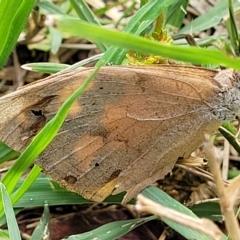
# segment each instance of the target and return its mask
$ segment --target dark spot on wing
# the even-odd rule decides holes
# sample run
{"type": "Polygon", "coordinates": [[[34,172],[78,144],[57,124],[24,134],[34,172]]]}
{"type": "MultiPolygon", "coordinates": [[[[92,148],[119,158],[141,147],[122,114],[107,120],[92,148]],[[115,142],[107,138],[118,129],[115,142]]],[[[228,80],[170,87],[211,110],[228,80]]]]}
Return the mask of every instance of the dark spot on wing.
{"type": "Polygon", "coordinates": [[[77,178],[71,175],[69,175],[64,178],[64,179],[67,183],[72,184],[74,184],[77,180],[77,178]]]}

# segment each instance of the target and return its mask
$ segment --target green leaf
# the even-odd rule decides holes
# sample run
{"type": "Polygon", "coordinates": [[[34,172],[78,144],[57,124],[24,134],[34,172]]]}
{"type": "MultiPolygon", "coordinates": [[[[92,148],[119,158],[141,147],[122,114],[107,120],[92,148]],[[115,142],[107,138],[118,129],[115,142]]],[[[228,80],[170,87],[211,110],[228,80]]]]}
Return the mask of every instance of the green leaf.
{"type": "Polygon", "coordinates": [[[0,182],[1,194],[3,205],[4,210],[7,222],[9,233],[9,235],[10,239],[19,240],[21,240],[20,232],[18,226],[15,216],[10,199],[7,193],[4,185],[0,182]]]}
{"type": "Polygon", "coordinates": [[[240,152],[239,139],[236,139],[235,135],[237,134],[237,130],[236,129],[233,125],[233,124],[229,122],[226,122],[222,124],[222,127],[219,127],[219,129],[220,133],[224,136],[239,154],[240,154],[240,152]]]}
{"type": "MultiPolygon", "coordinates": [[[[58,205],[75,204],[80,204],[92,202],[90,201],[85,199],[76,193],[70,192],[65,189],[61,187],[56,183],[48,178],[49,177],[40,176],[35,180],[31,184],[27,191],[24,194],[14,205],[14,208],[34,207],[38,206],[42,206],[46,203],[50,206],[58,205]]],[[[22,181],[21,181],[16,185],[16,189],[18,189],[22,185],[22,181]]],[[[27,180],[23,182],[25,183],[29,180],[27,180]]]]}
{"type": "Polygon", "coordinates": [[[230,15],[227,21],[225,21],[225,24],[228,31],[228,35],[230,39],[232,48],[233,48],[233,53],[237,56],[239,56],[239,36],[237,27],[234,14],[234,10],[232,5],[232,1],[230,0],[229,1],[229,7],[228,5],[229,11],[229,15],[230,15]]]}
{"type": "MultiPolygon", "coordinates": [[[[92,202],[88,200],[76,193],[72,192],[65,189],[60,186],[55,182],[48,177],[44,177],[43,173],[40,177],[41,170],[36,164],[30,173],[24,181],[20,180],[16,186],[14,192],[11,196],[12,203],[14,204],[14,208],[34,207],[39,206],[43,206],[45,202],[50,206],[58,205],[77,204],[83,204],[92,202]],[[33,173],[36,172],[36,174],[33,173]]],[[[121,193],[116,195],[112,195],[103,201],[109,203],[117,203],[121,202],[125,194],[126,193],[121,193]]]]}
{"type": "Polygon", "coordinates": [[[228,170],[228,179],[232,179],[240,175],[240,170],[228,170]]]}
{"type": "MultiPolygon", "coordinates": [[[[177,46],[165,44],[153,41],[130,34],[104,29],[87,23],[74,18],[64,17],[60,15],[55,15],[56,22],[54,23],[60,30],[71,33],[73,35],[85,37],[94,41],[98,39],[99,41],[126,49],[137,51],[141,53],[150,54],[154,54],[169,58],[187,62],[191,62],[197,64],[216,64],[228,67],[235,68],[236,70],[240,70],[240,59],[236,59],[232,58],[220,51],[216,50],[207,49],[203,49],[195,47],[183,46],[177,46]]],[[[100,59],[107,64],[106,60],[110,59],[111,55],[105,55],[100,59]]]]}
{"type": "Polygon", "coordinates": [[[84,234],[73,235],[67,238],[64,239],[68,240],[87,240],[91,239],[106,240],[111,240],[116,239],[131,231],[141,225],[149,221],[156,219],[158,217],[152,216],[151,217],[135,219],[129,220],[117,221],[106,224],[98,228],[88,232],[82,233],[84,234]]]}
{"type": "Polygon", "coordinates": [[[47,204],[45,204],[44,207],[44,211],[42,216],[40,220],[31,237],[32,240],[36,240],[49,239],[50,232],[49,231],[50,216],[49,209],[47,204]],[[48,239],[47,237],[48,235],[48,239]]]}
{"type": "Polygon", "coordinates": [[[197,215],[197,216],[202,218],[202,217],[210,219],[214,221],[222,221],[223,219],[223,217],[221,211],[220,206],[218,202],[205,202],[207,203],[203,203],[197,204],[189,208],[197,215]]]}
{"type": "Polygon", "coordinates": [[[8,240],[12,240],[9,238],[9,235],[8,230],[4,230],[0,229],[0,239],[8,240]]]}
{"type": "Polygon", "coordinates": [[[184,16],[185,18],[186,11],[188,4],[188,0],[177,0],[179,1],[174,1],[173,4],[170,5],[167,11],[167,15],[166,22],[167,24],[176,28],[180,28],[183,22],[184,16]]]}
{"type": "Polygon", "coordinates": [[[1,28],[0,35],[0,69],[3,67],[16,43],[18,38],[26,23],[29,15],[34,5],[35,1],[36,0],[16,0],[12,1],[6,0],[1,0],[0,3],[0,30],[1,28]]]}
{"type": "Polygon", "coordinates": [[[15,151],[10,148],[5,144],[2,142],[0,142],[0,163],[4,163],[3,162],[17,158],[20,154],[20,153],[15,151]]]}
{"type": "Polygon", "coordinates": [[[62,37],[61,32],[56,29],[52,27],[49,27],[49,31],[51,40],[51,52],[54,54],[56,54],[61,46],[62,41],[62,37]]]}
{"type": "MultiPolygon", "coordinates": [[[[23,194],[27,192],[28,190],[36,180],[41,173],[41,168],[39,166],[35,165],[34,166],[21,185],[17,187],[17,190],[12,194],[11,195],[11,201],[13,205],[23,196],[23,194]]],[[[18,179],[19,178],[14,179],[16,182],[18,179]]],[[[44,203],[42,202],[41,206],[43,206],[44,203]]],[[[0,212],[0,217],[2,217],[1,213],[0,212]]],[[[14,184],[16,185],[15,181],[14,184]]],[[[30,200],[31,202],[31,197],[30,200]]],[[[1,208],[1,204],[0,206],[1,208]]]]}
{"type": "MultiPolygon", "coordinates": [[[[77,13],[80,19],[84,20],[90,23],[95,24],[99,26],[101,26],[101,25],[94,14],[93,13],[84,0],[70,0],[71,3],[73,7],[77,13]]],[[[98,41],[95,42],[98,48],[101,52],[105,52],[107,50],[107,46],[106,46],[102,43],[98,41]]]]}
{"type": "MultiPolygon", "coordinates": [[[[179,212],[189,216],[193,218],[198,218],[192,211],[174,199],[158,188],[156,187],[151,186],[146,188],[141,192],[141,193],[148,198],[164,206],[175,210],[179,212]]],[[[174,222],[164,218],[161,218],[162,222],[163,221],[173,229],[187,239],[194,239],[203,240],[210,239],[210,238],[200,233],[195,230],[189,228],[174,222]]],[[[223,238],[225,239],[226,237],[224,234],[223,238]]]]}
{"type": "Polygon", "coordinates": [[[64,14],[64,13],[57,5],[52,3],[53,2],[48,1],[44,1],[40,2],[39,1],[36,3],[36,7],[37,5],[40,9],[41,8],[50,13],[64,14]]]}
{"type": "Polygon", "coordinates": [[[33,63],[25,64],[21,66],[22,68],[30,71],[46,73],[51,74],[53,74],[63,70],[70,66],[71,65],[65,64],[56,63],[46,62],[42,62],[40,63],[33,63]]]}
{"type": "MultiPolygon", "coordinates": [[[[141,7],[137,12],[130,20],[125,27],[123,32],[128,33],[132,33],[136,35],[140,35],[150,24],[152,24],[159,15],[166,10],[173,1],[171,0],[152,0],[148,1],[142,1],[141,3],[141,7]]],[[[114,45],[108,48],[108,50],[101,59],[105,64],[109,63],[114,65],[121,64],[127,52],[127,49],[139,51],[130,47],[129,49],[128,47],[124,49],[121,45],[115,44],[112,42],[105,42],[110,44],[108,45],[114,45]]],[[[122,41],[126,43],[136,43],[134,42],[130,42],[134,39],[129,39],[128,36],[123,37],[123,35],[120,40],[122,43],[122,41]]],[[[99,34],[107,34],[106,37],[113,37],[114,39],[111,40],[117,40],[116,37],[119,37],[117,36],[111,36],[110,32],[106,33],[108,32],[103,33],[103,32],[99,34]]],[[[135,38],[134,41],[136,40],[135,38]]]]}
{"type": "MultiPolygon", "coordinates": [[[[192,21],[187,25],[180,30],[179,33],[188,33],[190,34],[208,29],[217,25],[221,22],[223,18],[228,12],[228,1],[223,0],[218,4],[216,5],[212,8],[206,13],[200,16],[192,21]]],[[[234,8],[238,8],[240,7],[240,3],[236,0],[234,0],[233,3],[234,4],[234,8]]]]}

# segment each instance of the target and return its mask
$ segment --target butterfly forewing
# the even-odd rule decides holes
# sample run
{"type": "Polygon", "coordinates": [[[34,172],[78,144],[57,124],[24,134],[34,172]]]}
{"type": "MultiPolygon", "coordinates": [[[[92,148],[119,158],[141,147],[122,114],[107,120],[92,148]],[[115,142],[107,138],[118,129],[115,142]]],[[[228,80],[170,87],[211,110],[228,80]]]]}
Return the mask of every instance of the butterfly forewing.
{"type": "MultiPolygon", "coordinates": [[[[53,179],[69,189],[77,192],[89,199],[100,201],[113,192],[128,191],[128,198],[169,172],[178,158],[187,156],[201,143],[204,132],[210,132],[216,129],[220,123],[219,119],[215,118],[212,113],[212,106],[218,105],[221,101],[218,97],[218,93],[223,91],[222,86],[219,81],[215,80],[216,71],[184,66],[172,66],[162,65],[158,67],[103,67],[85,92],[74,104],[58,135],[41,155],[37,162],[53,179]]],[[[87,69],[83,71],[76,71],[62,75],[50,77],[45,81],[33,84],[3,98],[0,108],[1,114],[10,116],[0,120],[1,139],[16,150],[23,150],[32,138],[53,116],[67,97],[82,84],[93,69],[87,69]]]]}

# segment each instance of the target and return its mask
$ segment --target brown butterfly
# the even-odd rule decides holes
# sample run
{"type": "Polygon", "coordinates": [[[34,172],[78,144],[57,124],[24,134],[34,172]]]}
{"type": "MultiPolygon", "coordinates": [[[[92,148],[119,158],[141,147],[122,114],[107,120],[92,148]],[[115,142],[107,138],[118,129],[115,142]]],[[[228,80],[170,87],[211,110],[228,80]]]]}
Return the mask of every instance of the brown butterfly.
{"type": "MultiPolygon", "coordinates": [[[[37,160],[37,164],[43,168],[44,172],[66,188],[94,201],[102,201],[111,193],[116,194],[126,190],[125,200],[127,201],[148,185],[165,176],[173,167],[178,158],[187,156],[201,144],[203,137],[203,133],[215,131],[223,120],[232,120],[239,114],[240,98],[239,75],[231,70],[217,71],[187,66],[161,65],[157,67],[128,67],[120,66],[102,67],[85,92],[72,107],[65,122],[57,136],[37,160]]],[[[0,99],[0,139],[15,150],[22,152],[32,139],[38,132],[55,114],[65,99],[71,95],[85,80],[93,70],[93,68],[86,69],[55,75],[28,85],[0,99]]]]}

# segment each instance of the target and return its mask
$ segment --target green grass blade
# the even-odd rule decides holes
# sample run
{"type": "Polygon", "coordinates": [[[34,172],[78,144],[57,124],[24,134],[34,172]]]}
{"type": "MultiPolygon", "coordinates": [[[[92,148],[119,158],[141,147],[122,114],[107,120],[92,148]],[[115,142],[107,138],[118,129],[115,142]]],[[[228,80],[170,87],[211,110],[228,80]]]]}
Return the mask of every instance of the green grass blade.
{"type": "Polygon", "coordinates": [[[182,24],[186,13],[185,14],[184,10],[186,11],[188,4],[189,1],[187,0],[180,0],[176,1],[172,4],[170,6],[167,11],[167,14],[166,23],[171,26],[175,28],[180,28],[182,24]]]}
{"type": "Polygon", "coordinates": [[[10,239],[15,240],[21,240],[20,232],[18,226],[15,216],[10,199],[8,195],[4,185],[0,182],[1,194],[3,205],[4,210],[7,222],[9,233],[9,235],[10,239]]]}
{"type": "MultiPolygon", "coordinates": [[[[11,195],[11,199],[12,205],[16,205],[15,204],[28,190],[35,182],[37,178],[38,178],[41,173],[41,169],[39,166],[35,165],[34,166],[21,185],[17,186],[17,187],[14,193],[12,194],[11,195]]],[[[35,196],[31,198],[29,198],[29,201],[32,202],[35,197],[35,196]]],[[[44,202],[41,202],[41,206],[43,206],[44,202]]],[[[4,217],[3,216],[0,212],[0,217],[4,217]]],[[[39,186],[38,186],[38,187],[42,188],[39,186]]],[[[29,206],[31,205],[30,203],[29,206]]],[[[27,206],[26,204],[25,207],[27,206]]]]}
{"type": "Polygon", "coordinates": [[[230,145],[233,146],[236,151],[240,154],[239,138],[236,138],[235,135],[237,134],[237,130],[233,125],[233,124],[229,122],[225,122],[225,123],[221,125],[223,126],[219,128],[219,131],[224,137],[225,138],[229,141],[230,145]]]}
{"type": "MultiPolygon", "coordinates": [[[[138,11],[131,19],[126,26],[124,30],[125,33],[132,33],[136,35],[140,35],[148,26],[154,22],[156,18],[160,15],[160,13],[166,10],[173,1],[171,0],[164,0],[160,1],[156,0],[150,0],[150,1],[146,3],[146,1],[142,2],[142,6],[138,11]]],[[[121,64],[127,52],[127,50],[126,49],[122,49],[122,46],[117,45],[110,43],[109,44],[109,45],[113,45],[115,46],[111,46],[101,59],[105,64],[109,63],[114,65],[121,64]]],[[[126,37],[124,42],[130,42],[131,40],[130,38],[129,41],[126,37]]],[[[106,34],[108,33],[103,33],[106,34]]]]}
{"type": "Polygon", "coordinates": [[[95,25],[101,26],[101,25],[89,7],[84,0],[70,0],[71,4],[78,15],[80,19],[81,19],[90,23],[97,24],[95,25]]]}
{"type": "Polygon", "coordinates": [[[140,35],[142,31],[143,31],[159,16],[161,12],[165,11],[173,1],[174,0],[161,0],[163,1],[155,0],[151,0],[146,4],[145,4],[139,9],[137,13],[133,15],[131,19],[128,23],[124,29],[124,32],[129,33],[133,33],[136,35],[140,35]]]}
{"type": "MultiPolygon", "coordinates": [[[[50,206],[58,205],[77,204],[89,203],[92,202],[83,198],[83,197],[76,193],[70,192],[60,186],[52,180],[45,176],[45,177],[41,175],[40,177],[33,181],[28,189],[22,189],[25,190],[24,195],[14,204],[14,208],[34,207],[38,206],[42,206],[46,203],[50,206]]],[[[16,186],[17,191],[13,193],[14,197],[18,191],[19,186],[21,188],[26,184],[28,180],[27,179],[23,182],[23,184],[21,180],[16,186]]],[[[15,199],[11,197],[11,201],[16,200],[15,199]]]]}
{"type": "Polygon", "coordinates": [[[36,240],[49,239],[50,231],[49,232],[50,215],[49,209],[47,204],[45,204],[44,207],[44,211],[42,216],[40,220],[31,237],[32,240],[36,240]]]}
{"type": "MultiPolygon", "coordinates": [[[[133,35],[105,29],[92,25],[80,20],[72,18],[67,18],[60,15],[55,15],[55,23],[57,27],[63,31],[68,32],[74,35],[78,36],[85,37],[94,41],[97,39],[108,44],[114,45],[122,48],[134,50],[142,53],[149,54],[154,54],[169,58],[192,63],[199,64],[216,64],[240,70],[240,59],[235,59],[228,56],[222,52],[218,50],[207,49],[203,49],[195,47],[183,46],[168,45],[153,41],[133,35]]],[[[105,62],[104,58],[100,59],[105,62]]]]}
{"type": "Polygon", "coordinates": [[[34,5],[35,1],[36,0],[16,0],[12,1],[6,0],[1,0],[0,3],[0,30],[1,28],[0,35],[0,69],[3,67],[16,43],[18,38],[26,23],[29,15],[34,5]]]}
{"type": "Polygon", "coordinates": [[[50,13],[64,14],[64,13],[57,5],[52,3],[53,2],[47,1],[43,1],[41,2],[37,2],[36,5],[37,6],[40,8],[41,8],[50,13]]]}
{"type": "Polygon", "coordinates": [[[91,231],[83,233],[84,234],[73,235],[65,239],[68,240],[87,240],[91,239],[106,240],[111,240],[116,239],[131,231],[141,225],[149,221],[156,219],[155,215],[150,217],[135,219],[119,221],[111,222],[91,231]]]}
{"type": "Polygon", "coordinates": [[[40,63],[33,63],[25,64],[21,66],[22,68],[27,70],[29,71],[40,72],[44,73],[53,74],[63,70],[72,65],[57,63],[46,62],[42,62],[40,63]]]}
{"type": "Polygon", "coordinates": [[[129,16],[129,14],[133,12],[135,7],[137,3],[135,2],[134,2],[126,9],[125,9],[122,15],[116,23],[115,25],[116,29],[120,24],[123,19],[128,16],[129,16]]]}
{"type": "Polygon", "coordinates": [[[231,43],[231,44],[233,48],[234,54],[237,56],[239,56],[239,37],[238,30],[236,24],[232,2],[233,1],[229,0],[229,18],[225,23],[231,43]]]}
{"type": "MultiPolygon", "coordinates": [[[[43,175],[39,176],[41,172],[41,170],[36,164],[27,177],[24,181],[20,180],[17,184],[15,188],[14,192],[11,196],[11,201],[15,208],[23,208],[27,206],[30,207],[43,206],[43,204],[47,202],[49,206],[59,205],[74,204],[84,204],[92,201],[85,199],[80,195],[69,191],[61,187],[55,182],[48,177],[43,175]]],[[[119,193],[121,194],[113,195],[109,196],[104,202],[109,203],[117,203],[121,202],[125,194],[126,193],[119,193]]],[[[2,217],[1,213],[0,217],[2,217]]]]}
{"type": "Polygon", "coordinates": [[[61,32],[54,28],[50,27],[48,28],[49,30],[51,41],[51,52],[56,55],[59,50],[61,46],[62,41],[62,37],[61,32]]]}
{"type": "Polygon", "coordinates": [[[0,239],[8,240],[12,240],[9,238],[9,235],[8,230],[4,230],[0,229],[0,239]]]}
{"type": "Polygon", "coordinates": [[[86,59],[80,61],[72,65],[71,65],[65,69],[60,71],[61,72],[57,72],[60,74],[61,73],[68,72],[68,71],[77,69],[82,67],[90,63],[93,63],[97,61],[102,57],[104,53],[100,53],[102,54],[98,54],[90,57],[86,59]]]}
{"type": "Polygon", "coordinates": [[[15,151],[10,148],[5,144],[2,142],[0,142],[0,163],[4,163],[3,162],[17,158],[20,154],[20,153],[15,151]]]}
{"type": "MultiPolygon", "coordinates": [[[[77,13],[80,19],[84,20],[90,23],[95,24],[99,26],[101,26],[101,25],[97,19],[94,15],[90,8],[88,6],[85,1],[81,0],[70,0],[71,3],[73,7],[77,13]]],[[[95,42],[98,48],[101,52],[105,52],[107,50],[107,46],[100,42],[97,41],[95,42]]]]}
{"type": "MultiPolygon", "coordinates": [[[[179,33],[187,33],[191,34],[193,33],[202,31],[208,29],[217,25],[221,22],[223,18],[228,12],[228,1],[224,0],[212,8],[206,13],[202,15],[195,19],[187,25],[180,30],[179,33]]],[[[236,0],[234,0],[233,3],[234,8],[238,8],[240,7],[240,3],[236,0]]]]}
{"type": "MultiPolygon", "coordinates": [[[[141,193],[148,198],[166,207],[168,207],[182,213],[194,218],[198,218],[192,211],[174,199],[158,188],[156,187],[152,187],[152,186],[144,189],[141,193]]],[[[210,239],[210,238],[198,232],[187,227],[181,225],[164,218],[161,218],[162,222],[163,221],[173,229],[183,236],[187,239],[192,239],[205,240],[210,239]]],[[[226,236],[224,234],[223,239],[226,239],[226,236]]]]}
{"type": "Polygon", "coordinates": [[[189,208],[197,215],[197,216],[202,218],[203,217],[210,219],[214,221],[222,221],[223,219],[223,215],[222,215],[220,206],[219,202],[215,201],[217,202],[205,202],[197,204],[189,208]]]}

